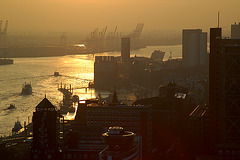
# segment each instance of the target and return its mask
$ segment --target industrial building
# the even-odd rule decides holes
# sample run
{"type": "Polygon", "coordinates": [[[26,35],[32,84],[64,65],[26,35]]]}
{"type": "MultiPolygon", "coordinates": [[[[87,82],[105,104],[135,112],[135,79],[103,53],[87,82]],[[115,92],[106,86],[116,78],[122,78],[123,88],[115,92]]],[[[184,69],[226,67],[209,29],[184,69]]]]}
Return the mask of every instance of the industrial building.
{"type": "Polygon", "coordinates": [[[207,63],[207,33],[202,31],[201,29],[187,29],[182,31],[182,54],[183,64],[187,67],[192,67],[202,65],[206,65],[207,63]]]}

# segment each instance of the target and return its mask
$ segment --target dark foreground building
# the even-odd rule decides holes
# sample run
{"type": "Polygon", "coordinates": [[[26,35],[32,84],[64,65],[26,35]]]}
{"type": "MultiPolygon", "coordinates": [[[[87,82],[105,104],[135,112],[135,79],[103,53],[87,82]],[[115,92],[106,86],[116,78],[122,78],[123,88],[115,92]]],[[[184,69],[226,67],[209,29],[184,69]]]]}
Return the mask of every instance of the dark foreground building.
{"type": "Polygon", "coordinates": [[[130,106],[114,103],[114,102],[118,100],[113,100],[113,103],[109,104],[91,103],[87,101],[80,101],[80,106],[75,117],[76,123],[86,123],[88,127],[94,127],[96,126],[106,128],[113,126],[122,126],[127,130],[132,131],[138,135],[136,136],[141,136],[142,146],[142,156],[144,160],[151,160],[152,148],[152,111],[151,106],[135,105],[130,106]]]}
{"type": "Polygon", "coordinates": [[[240,39],[222,39],[222,28],[210,28],[210,47],[209,76],[210,88],[209,97],[212,135],[211,134],[212,144],[212,148],[216,155],[221,159],[240,159],[240,94],[240,39]]]}
{"type": "Polygon", "coordinates": [[[64,140],[63,139],[63,135],[59,135],[59,131],[64,128],[60,125],[60,119],[62,123],[64,121],[62,116],[57,112],[55,108],[47,98],[46,97],[36,106],[36,110],[33,114],[33,121],[32,119],[33,127],[33,140],[31,152],[31,159],[38,160],[43,160],[56,159],[59,155],[60,139],[64,140]]]}

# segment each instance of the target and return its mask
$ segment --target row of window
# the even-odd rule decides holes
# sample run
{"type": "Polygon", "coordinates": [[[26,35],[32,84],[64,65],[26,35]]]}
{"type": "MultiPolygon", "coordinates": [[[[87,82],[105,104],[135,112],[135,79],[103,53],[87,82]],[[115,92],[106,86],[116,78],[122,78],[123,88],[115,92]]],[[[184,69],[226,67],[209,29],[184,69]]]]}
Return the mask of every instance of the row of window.
{"type": "Polygon", "coordinates": [[[135,117],[125,116],[121,117],[117,116],[88,116],[88,120],[101,120],[99,121],[104,120],[110,120],[125,121],[123,120],[132,121],[140,121],[140,117],[135,117]]]}

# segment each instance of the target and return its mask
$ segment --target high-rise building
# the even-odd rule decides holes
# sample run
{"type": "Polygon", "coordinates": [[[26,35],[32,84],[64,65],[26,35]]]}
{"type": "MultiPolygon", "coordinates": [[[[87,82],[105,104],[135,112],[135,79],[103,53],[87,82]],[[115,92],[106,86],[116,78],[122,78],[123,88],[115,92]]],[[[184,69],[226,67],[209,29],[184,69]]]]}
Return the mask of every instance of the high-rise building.
{"type": "Polygon", "coordinates": [[[210,115],[212,134],[213,146],[216,150],[218,155],[219,156],[224,159],[231,159],[235,157],[235,159],[240,159],[240,107],[240,90],[239,86],[240,78],[240,39],[222,39],[222,28],[210,28],[210,50],[209,73],[209,93],[210,115]]]}
{"type": "Polygon", "coordinates": [[[122,62],[124,63],[128,63],[130,60],[130,37],[125,37],[121,38],[121,54],[122,62]]]}
{"type": "Polygon", "coordinates": [[[107,89],[105,88],[111,89],[113,88],[118,76],[118,60],[116,57],[112,56],[97,56],[95,57],[94,70],[94,87],[97,88],[102,88],[107,89]]]}
{"type": "Polygon", "coordinates": [[[63,123],[64,120],[62,116],[58,114],[58,113],[55,109],[55,108],[47,98],[46,97],[36,106],[36,110],[33,114],[33,121],[32,119],[33,127],[33,141],[31,155],[32,159],[40,160],[55,159],[58,153],[58,147],[60,147],[58,143],[59,141],[60,135],[58,134],[59,129],[59,123],[60,119],[63,123]]]}
{"type": "Polygon", "coordinates": [[[117,127],[109,127],[108,131],[105,133],[103,135],[105,143],[108,145],[104,150],[99,153],[99,160],[121,160],[125,159],[132,160],[138,160],[142,159],[141,157],[141,153],[139,141],[139,137],[136,137],[136,134],[132,132],[128,131],[126,131],[121,127],[115,126],[117,127]]]}
{"type": "Polygon", "coordinates": [[[188,30],[183,30],[182,35],[182,54],[183,62],[185,66],[190,67],[202,65],[206,65],[207,63],[207,33],[202,31],[201,29],[190,29],[188,30]]]}
{"type": "Polygon", "coordinates": [[[231,26],[231,38],[234,39],[240,39],[240,21],[237,25],[236,21],[234,25],[233,23],[231,26]]]}

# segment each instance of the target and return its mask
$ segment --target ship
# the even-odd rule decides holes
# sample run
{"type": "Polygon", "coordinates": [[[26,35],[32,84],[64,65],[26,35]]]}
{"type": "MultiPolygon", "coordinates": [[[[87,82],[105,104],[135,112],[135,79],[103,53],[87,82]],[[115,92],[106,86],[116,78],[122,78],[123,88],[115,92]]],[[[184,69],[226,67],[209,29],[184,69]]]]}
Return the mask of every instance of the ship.
{"type": "Polygon", "coordinates": [[[56,77],[60,75],[59,72],[54,72],[54,76],[56,77]]]}
{"type": "Polygon", "coordinates": [[[13,60],[11,59],[4,58],[3,60],[1,57],[0,61],[0,65],[4,65],[13,64],[13,60]]]}
{"type": "Polygon", "coordinates": [[[22,87],[22,91],[21,94],[24,95],[28,95],[32,93],[32,89],[31,82],[29,83],[24,83],[22,87]]]}
{"type": "Polygon", "coordinates": [[[12,129],[12,135],[14,135],[15,134],[23,128],[20,122],[19,121],[18,119],[15,123],[14,127],[12,129]]]}
{"type": "Polygon", "coordinates": [[[6,109],[15,109],[16,108],[14,104],[10,104],[10,106],[6,109]]]}

